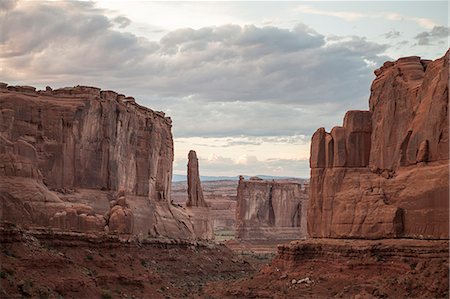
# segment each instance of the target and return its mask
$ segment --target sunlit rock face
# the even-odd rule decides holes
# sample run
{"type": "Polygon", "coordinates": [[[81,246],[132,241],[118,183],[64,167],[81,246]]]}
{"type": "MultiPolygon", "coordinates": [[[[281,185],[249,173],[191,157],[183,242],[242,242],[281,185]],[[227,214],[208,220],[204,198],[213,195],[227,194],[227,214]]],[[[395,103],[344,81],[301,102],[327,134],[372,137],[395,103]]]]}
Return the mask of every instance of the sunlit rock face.
{"type": "Polygon", "coordinates": [[[0,148],[1,204],[2,220],[35,225],[53,226],[63,229],[85,231],[115,231],[122,233],[161,235],[183,238],[192,238],[192,226],[184,212],[178,211],[170,204],[173,155],[173,144],[170,119],[161,112],[156,112],[137,104],[134,99],[111,91],[103,91],[98,88],[81,86],[51,90],[39,91],[27,86],[8,86],[4,83],[0,87],[0,148]],[[122,197],[126,198],[126,204],[116,204],[122,197]]]}
{"type": "Polygon", "coordinates": [[[370,111],[349,111],[345,116],[343,126],[333,128],[329,134],[322,127],[313,134],[311,145],[311,187],[308,214],[308,232],[311,237],[354,238],[380,238],[399,237],[422,238],[449,238],[448,220],[449,214],[449,159],[448,108],[449,52],[445,56],[435,61],[422,60],[418,57],[410,57],[402,58],[395,62],[387,62],[379,69],[375,71],[376,78],[371,86],[370,111]]]}
{"type": "Polygon", "coordinates": [[[262,180],[255,178],[249,180],[245,180],[241,177],[239,181],[237,195],[236,224],[236,236],[241,239],[254,240],[270,240],[297,239],[306,236],[306,205],[308,197],[306,189],[301,187],[300,183],[284,181],[274,181],[262,180]]]}

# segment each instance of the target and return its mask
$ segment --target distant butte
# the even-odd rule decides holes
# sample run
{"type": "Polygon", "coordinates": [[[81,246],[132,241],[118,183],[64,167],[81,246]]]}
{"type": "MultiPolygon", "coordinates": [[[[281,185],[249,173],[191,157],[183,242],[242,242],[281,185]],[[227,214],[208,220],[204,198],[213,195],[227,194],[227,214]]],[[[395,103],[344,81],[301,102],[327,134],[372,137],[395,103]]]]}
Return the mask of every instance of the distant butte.
{"type": "Polygon", "coordinates": [[[302,188],[299,182],[285,181],[263,180],[257,177],[253,177],[246,181],[241,175],[237,190],[236,225],[236,237],[241,240],[291,240],[306,237],[306,215],[308,198],[307,187],[302,188]]]}

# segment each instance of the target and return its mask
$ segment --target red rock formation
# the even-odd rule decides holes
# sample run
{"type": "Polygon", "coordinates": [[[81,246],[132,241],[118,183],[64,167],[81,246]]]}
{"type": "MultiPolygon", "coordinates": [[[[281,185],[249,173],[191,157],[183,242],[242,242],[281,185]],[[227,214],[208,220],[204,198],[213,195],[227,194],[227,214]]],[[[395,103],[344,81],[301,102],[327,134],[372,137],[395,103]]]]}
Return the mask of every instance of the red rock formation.
{"type": "Polygon", "coordinates": [[[208,205],[204,199],[203,192],[200,179],[198,159],[195,151],[191,150],[188,155],[187,175],[188,193],[188,199],[186,203],[186,210],[193,224],[194,233],[198,239],[214,239],[213,223],[211,218],[211,214],[208,205]]]}
{"type": "Polygon", "coordinates": [[[185,206],[191,207],[189,206],[200,207],[206,207],[208,206],[204,199],[203,192],[200,179],[199,170],[198,159],[195,151],[191,150],[188,155],[187,175],[188,191],[188,199],[185,206]]]}
{"type": "Polygon", "coordinates": [[[345,116],[343,126],[333,128],[330,136],[322,127],[313,134],[311,145],[311,187],[308,214],[308,232],[311,237],[358,238],[410,237],[429,238],[448,238],[449,199],[448,164],[449,160],[448,123],[448,107],[449,51],[445,56],[433,62],[425,61],[417,57],[402,58],[395,62],[388,62],[374,72],[377,76],[372,85],[370,100],[370,111],[349,111],[345,116]]]}
{"type": "Polygon", "coordinates": [[[242,279],[232,283],[224,281],[210,285],[204,292],[213,298],[229,298],[231,293],[233,298],[293,298],[297,299],[362,298],[446,298],[449,290],[449,274],[448,267],[449,261],[448,240],[393,239],[371,240],[306,239],[294,241],[287,244],[278,245],[278,253],[272,260],[270,264],[262,268],[250,278],[242,279]]]}
{"type": "Polygon", "coordinates": [[[54,226],[63,229],[84,231],[109,229],[124,233],[146,234],[186,237],[192,236],[192,226],[187,215],[170,205],[173,152],[173,144],[171,130],[171,120],[161,112],[156,112],[135,103],[133,99],[110,91],[103,91],[97,88],[81,86],[36,92],[35,88],[2,84],[0,90],[0,157],[1,211],[3,220],[34,225],[54,226]],[[108,195],[123,189],[122,196],[127,196],[127,205],[115,204],[110,208],[108,195]],[[110,213],[107,218],[102,216],[110,213]]]}
{"type": "Polygon", "coordinates": [[[301,189],[301,185],[295,182],[275,181],[269,181],[258,179],[245,180],[241,176],[239,183],[237,193],[236,224],[236,236],[241,239],[245,239],[249,240],[254,239],[297,239],[306,236],[306,204],[308,196],[304,189],[301,189]]]}

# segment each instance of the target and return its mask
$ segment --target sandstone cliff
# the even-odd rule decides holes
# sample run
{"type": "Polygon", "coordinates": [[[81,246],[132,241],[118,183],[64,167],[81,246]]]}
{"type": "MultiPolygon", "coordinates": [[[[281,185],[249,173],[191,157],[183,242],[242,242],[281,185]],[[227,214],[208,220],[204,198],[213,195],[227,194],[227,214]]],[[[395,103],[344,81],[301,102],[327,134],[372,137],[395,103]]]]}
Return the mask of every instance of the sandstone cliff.
{"type": "Polygon", "coordinates": [[[161,235],[184,238],[192,237],[192,226],[184,212],[173,207],[170,203],[173,154],[173,144],[171,130],[171,120],[161,112],[156,112],[139,105],[130,97],[92,87],[79,86],[53,90],[49,87],[44,91],[37,91],[32,87],[0,84],[0,139],[1,219],[17,223],[57,227],[63,229],[83,231],[113,230],[122,233],[161,235]]]}
{"type": "Polygon", "coordinates": [[[297,239],[306,236],[306,209],[308,196],[305,189],[301,189],[301,185],[295,182],[273,181],[260,180],[256,179],[245,180],[241,176],[239,183],[237,193],[236,224],[236,234],[237,238],[250,240],[265,239],[279,240],[286,239],[297,239]]]}
{"type": "Polygon", "coordinates": [[[311,188],[308,215],[308,232],[311,237],[364,238],[404,237],[421,238],[449,238],[448,220],[449,216],[449,158],[448,109],[449,51],[445,56],[433,62],[415,57],[402,58],[395,62],[387,62],[379,69],[375,71],[376,78],[371,86],[370,111],[350,111],[345,115],[343,127],[334,127],[329,134],[322,128],[318,129],[312,137],[310,162],[311,170],[311,188]]]}

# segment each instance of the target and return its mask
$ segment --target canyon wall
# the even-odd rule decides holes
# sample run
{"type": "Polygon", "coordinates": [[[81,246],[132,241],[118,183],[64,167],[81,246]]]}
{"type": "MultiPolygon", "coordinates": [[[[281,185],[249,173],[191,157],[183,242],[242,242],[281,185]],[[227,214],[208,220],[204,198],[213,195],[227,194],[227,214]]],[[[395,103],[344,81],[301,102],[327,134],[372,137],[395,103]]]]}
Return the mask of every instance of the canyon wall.
{"type": "Polygon", "coordinates": [[[420,238],[449,238],[449,154],[448,113],[449,51],[445,56],[435,61],[422,60],[418,57],[410,57],[402,58],[395,62],[387,62],[379,69],[375,71],[376,78],[372,84],[369,111],[347,111],[342,127],[334,127],[329,134],[324,128],[317,129],[312,138],[310,165],[311,169],[310,196],[308,211],[308,232],[311,237],[354,238],[382,238],[397,237],[420,238]]]}
{"type": "Polygon", "coordinates": [[[2,83],[0,87],[0,140],[1,220],[32,225],[51,226],[63,229],[86,231],[113,231],[124,233],[160,235],[184,238],[192,237],[192,225],[183,211],[173,207],[170,202],[173,155],[173,145],[170,120],[161,112],[156,112],[137,104],[133,98],[97,88],[81,86],[53,90],[48,87],[41,92],[30,86],[12,86],[2,83]]]}
{"type": "Polygon", "coordinates": [[[267,239],[278,240],[297,239],[306,236],[306,209],[308,196],[305,189],[302,189],[300,183],[285,181],[271,181],[254,178],[249,180],[244,180],[242,176],[239,181],[237,193],[236,222],[236,237],[240,239],[253,240],[263,240],[267,239]]]}

